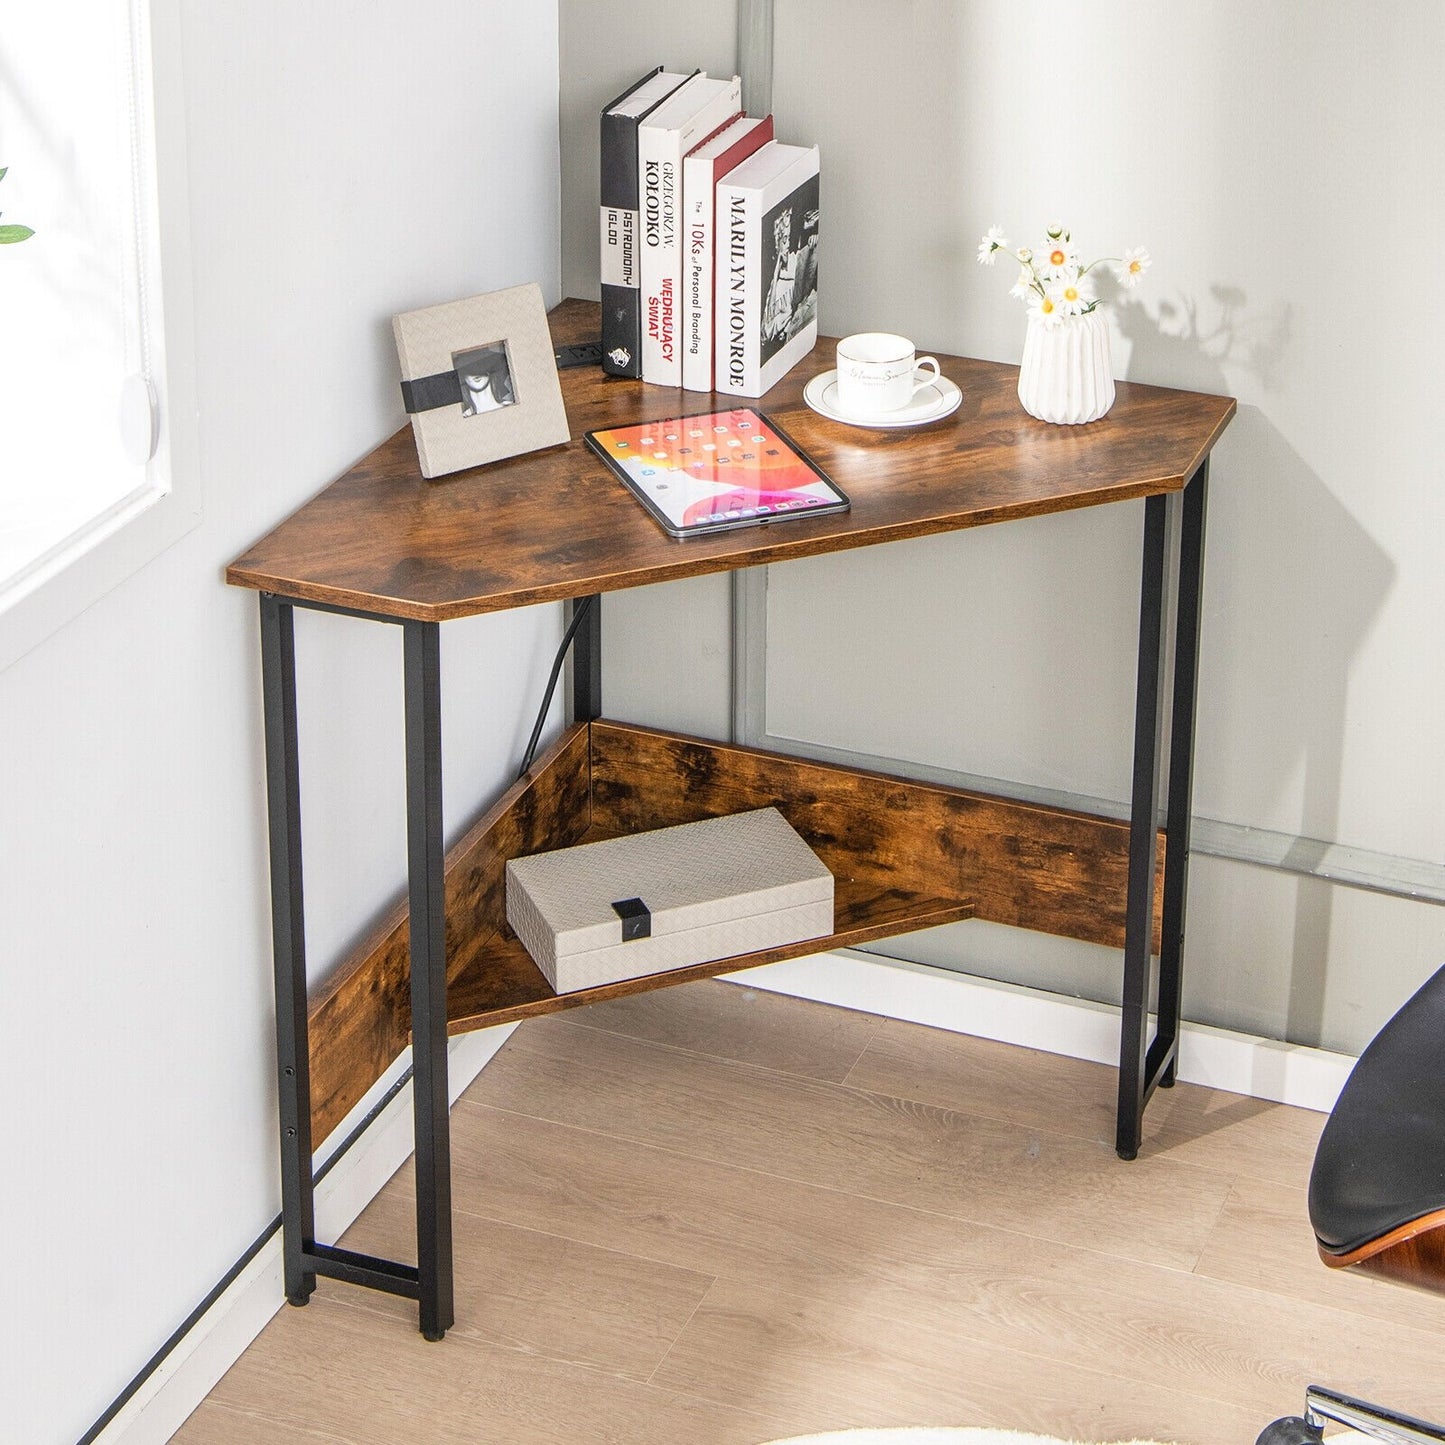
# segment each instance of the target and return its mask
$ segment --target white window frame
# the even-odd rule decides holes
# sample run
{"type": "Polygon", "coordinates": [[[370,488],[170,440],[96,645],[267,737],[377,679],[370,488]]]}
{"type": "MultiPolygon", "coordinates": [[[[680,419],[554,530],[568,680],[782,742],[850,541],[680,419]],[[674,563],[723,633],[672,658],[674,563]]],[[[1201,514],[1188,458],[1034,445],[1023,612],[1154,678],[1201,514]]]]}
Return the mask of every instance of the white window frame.
{"type": "Polygon", "coordinates": [[[138,247],[151,348],[147,370],[158,408],[158,445],[143,488],[88,523],[22,580],[0,612],[0,670],[9,666],[195,527],[203,514],[197,431],[184,94],[182,82],[180,0],[151,0],[140,8],[142,19],[137,44],[137,133],[140,224],[138,247]]]}

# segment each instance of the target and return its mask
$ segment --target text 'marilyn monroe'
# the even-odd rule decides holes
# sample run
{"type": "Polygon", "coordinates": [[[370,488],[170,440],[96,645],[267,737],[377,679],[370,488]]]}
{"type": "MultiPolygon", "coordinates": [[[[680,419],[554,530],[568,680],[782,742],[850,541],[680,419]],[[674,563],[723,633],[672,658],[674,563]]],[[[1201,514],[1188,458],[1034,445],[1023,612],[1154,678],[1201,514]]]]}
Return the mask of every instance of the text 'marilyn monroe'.
{"type": "Polygon", "coordinates": [[[745,199],[735,196],[730,203],[728,222],[728,264],[729,286],[727,329],[728,372],[735,384],[741,384],[744,374],[745,290],[746,250],[745,199]]]}

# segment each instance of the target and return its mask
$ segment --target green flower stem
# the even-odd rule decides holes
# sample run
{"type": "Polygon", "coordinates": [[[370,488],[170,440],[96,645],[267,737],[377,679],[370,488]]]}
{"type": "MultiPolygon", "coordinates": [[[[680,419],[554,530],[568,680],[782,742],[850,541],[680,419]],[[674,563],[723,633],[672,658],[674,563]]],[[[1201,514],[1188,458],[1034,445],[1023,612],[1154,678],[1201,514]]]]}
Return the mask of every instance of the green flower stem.
{"type": "Polygon", "coordinates": [[[1019,264],[1020,268],[1028,270],[1032,279],[1029,286],[1041,297],[1047,295],[1046,290],[1038,276],[1037,271],[1031,261],[1025,261],[1019,253],[1005,246],[994,243],[993,250],[1004,250],[1019,264]]]}

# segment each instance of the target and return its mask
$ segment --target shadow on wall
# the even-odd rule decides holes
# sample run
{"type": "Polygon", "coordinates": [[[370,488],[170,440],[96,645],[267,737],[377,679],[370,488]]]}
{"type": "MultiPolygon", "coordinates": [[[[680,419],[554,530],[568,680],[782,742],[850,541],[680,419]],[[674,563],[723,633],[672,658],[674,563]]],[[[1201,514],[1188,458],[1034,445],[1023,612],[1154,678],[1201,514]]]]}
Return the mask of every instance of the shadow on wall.
{"type": "MultiPolygon", "coordinates": [[[[1338,840],[1351,665],[1393,585],[1395,570],[1390,559],[1258,405],[1243,405],[1220,445],[1212,495],[1199,706],[1198,813],[1326,840],[1338,840]]],[[[1291,340],[1290,308],[1252,316],[1240,289],[1216,284],[1202,303],[1192,298],[1150,304],[1120,298],[1113,309],[1131,348],[1129,373],[1201,390],[1228,393],[1242,373],[1256,378],[1263,393],[1280,389],[1291,340]]],[[[1283,1009],[1286,1038],[1300,1043],[1350,1047],[1327,1021],[1326,972],[1330,946],[1333,888],[1298,889],[1286,996],[1270,998],[1276,1018],[1283,1009]]],[[[1257,1016],[1266,961],[1245,952],[1229,961],[1235,980],[1211,979],[1217,1008],[1235,1001],[1244,1013],[1257,1016]]],[[[1248,923],[1235,935],[1247,949],[1248,923]]]]}
{"type": "Polygon", "coordinates": [[[1131,379],[1212,392],[1229,392],[1225,369],[1234,377],[1242,373],[1255,377],[1266,392],[1278,391],[1291,338],[1292,308],[1283,303],[1264,314],[1250,314],[1242,289],[1221,284],[1211,285],[1206,305],[1191,297],[1158,300],[1151,315],[1149,304],[1123,290],[1110,273],[1100,274],[1100,295],[1130,346],[1128,371],[1131,379]]]}

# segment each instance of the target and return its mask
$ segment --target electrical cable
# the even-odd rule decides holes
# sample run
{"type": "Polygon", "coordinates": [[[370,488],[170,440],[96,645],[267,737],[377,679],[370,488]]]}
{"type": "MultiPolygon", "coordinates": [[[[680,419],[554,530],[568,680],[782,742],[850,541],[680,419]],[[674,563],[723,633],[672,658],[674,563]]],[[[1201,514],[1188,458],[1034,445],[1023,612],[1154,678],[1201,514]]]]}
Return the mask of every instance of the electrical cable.
{"type": "Polygon", "coordinates": [[[589,595],[577,606],[556,653],[538,714],[516,780],[524,778],[531,766],[564,660],[580,625],[597,599],[595,595],[589,595]]]}

